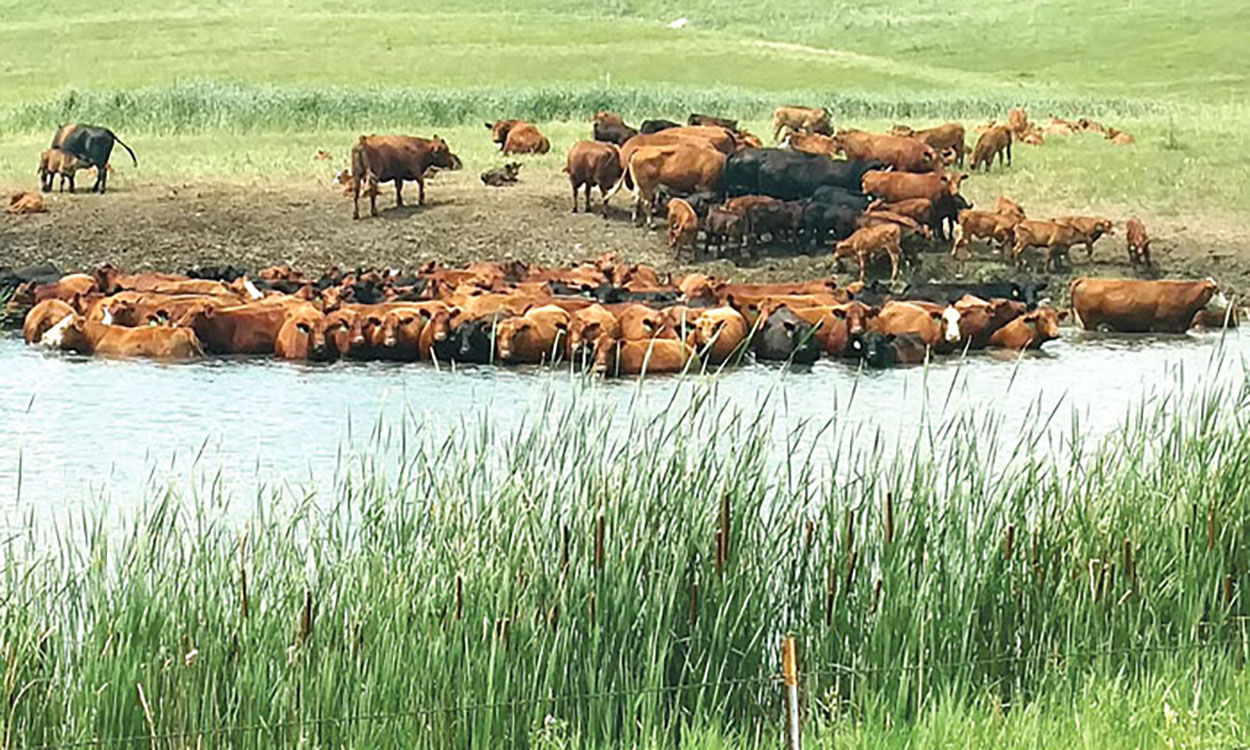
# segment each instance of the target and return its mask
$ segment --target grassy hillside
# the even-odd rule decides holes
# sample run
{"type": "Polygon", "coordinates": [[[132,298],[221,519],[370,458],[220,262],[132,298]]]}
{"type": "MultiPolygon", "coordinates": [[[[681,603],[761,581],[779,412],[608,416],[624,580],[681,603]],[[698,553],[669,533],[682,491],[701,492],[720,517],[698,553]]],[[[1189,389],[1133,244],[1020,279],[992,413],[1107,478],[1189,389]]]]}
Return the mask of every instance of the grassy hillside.
{"type": "Polygon", "coordinates": [[[764,91],[817,90],[835,93],[874,91],[902,95],[1001,92],[1082,94],[1096,96],[1231,100],[1246,94],[1250,56],[1241,39],[1250,22],[1250,6],[1228,0],[1204,3],[1157,0],[1115,0],[1092,7],[1074,0],[1041,3],[1018,0],[997,3],[873,0],[840,7],[818,0],[724,4],[703,0],[605,0],[501,5],[471,0],[400,7],[377,1],[346,6],[319,0],[195,3],[185,1],[102,4],[80,0],[34,3],[5,1],[0,6],[5,23],[0,29],[0,108],[66,90],[121,90],[191,79],[217,79],[278,85],[425,88],[562,85],[736,87],[764,91]],[[670,31],[664,23],[679,16],[691,19],[688,28],[670,31]]]}

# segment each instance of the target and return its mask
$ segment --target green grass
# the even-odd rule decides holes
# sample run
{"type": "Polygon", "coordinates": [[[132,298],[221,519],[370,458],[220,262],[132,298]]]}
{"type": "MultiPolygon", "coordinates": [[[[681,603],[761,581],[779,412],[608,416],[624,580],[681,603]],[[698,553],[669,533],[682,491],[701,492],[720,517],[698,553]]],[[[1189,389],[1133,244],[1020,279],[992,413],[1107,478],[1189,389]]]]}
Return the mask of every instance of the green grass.
{"type": "Polygon", "coordinates": [[[779,434],[767,408],[753,414],[718,405],[699,389],[652,420],[635,414],[623,433],[592,393],[537,405],[516,433],[497,434],[485,420],[438,438],[408,420],[376,427],[371,450],[340,465],[334,498],[302,499],[278,492],[257,496],[246,526],[225,516],[212,482],[155,495],[118,535],[91,516],[60,530],[51,553],[30,558],[14,540],[0,559],[0,630],[5,678],[0,734],[14,747],[134,735],[188,734],[168,747],[382,746],[491,748],[535,744],[548,715],[560,722],[546,730],[580,746],[671,746],[680,737],[754,747],[777,728],[777,641],[787,631],[799,638],[809,727],[815,743],[832,746],[946,746],[969,732],[986,743],[1013,738],[1121,746],[1170,731],[1192,744],[1245,742],[1250,686],[1241,667],[1247,652],[1245,587],[1250,584],[1250,440],[1244,411],[1250,390],[1214,389],[1183,400],[1163,392],[1131,411],[1122,430],[1090,446],[1076,424],[1072,460],[1033,433],[1006,440],[992,416],[951,416],[887,459],[870,436],[830,428],[831,454],[804,448],[820,425],[779,434]],[[719,573],[713,540],[728,528],[728,554],[719,573]],[[778,456],[771,441],[783,434],[791,448],[778,456]],[[1094,725],[1071,727],[1074,712],[1094,725]]]}

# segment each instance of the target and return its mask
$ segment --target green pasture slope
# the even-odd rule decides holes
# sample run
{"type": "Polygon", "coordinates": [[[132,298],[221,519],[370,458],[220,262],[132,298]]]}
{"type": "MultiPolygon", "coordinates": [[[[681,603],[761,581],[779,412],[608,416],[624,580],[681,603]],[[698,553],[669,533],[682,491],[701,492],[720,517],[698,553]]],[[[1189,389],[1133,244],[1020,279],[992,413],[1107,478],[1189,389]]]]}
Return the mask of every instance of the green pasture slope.
{"type": "Polygon", "coordinates": [[[581,136],[589,112],[607,106],[634,118],[683,115],[692,109],[734,114],[762,131],[772,107],[784,101],[831,105],[842,122],[871,125],[960,117],[972,123],[1024,103],[1038,119],[1048,113],[1096,116],[1138,135],[1134,149],[1114,149],[1092,137],[1047,144],[1045,157],[1021,159],[1041,174],[1022,179],[1050,201],[1074,200],[1163,215],[1196,205],[1201,212],[1231,214],[1250,206],[1250,172],[1246,164],[1250,54],[1243,42],[1250,11],[1245,3],[1114,0],[1110,2],[864,2],[842,5],[813,0],[780,3],[646,0],[616,0],[491,3],[460,0],[436,4],[289,2],[5,2],[0,7],[0,183],[30,171],[31,157],[58,122],[104,121],[141,146],[144,179],[203,176],[226,178],[308,170],[308,145],[344,147],[359,132],[438,130],[469,156],[489,157],[478,122],[491,117],[520,116],[543,122],[569,140],[581,136]],[[667,22],[687,17],[685,29],[668,29],[667,22]]]}

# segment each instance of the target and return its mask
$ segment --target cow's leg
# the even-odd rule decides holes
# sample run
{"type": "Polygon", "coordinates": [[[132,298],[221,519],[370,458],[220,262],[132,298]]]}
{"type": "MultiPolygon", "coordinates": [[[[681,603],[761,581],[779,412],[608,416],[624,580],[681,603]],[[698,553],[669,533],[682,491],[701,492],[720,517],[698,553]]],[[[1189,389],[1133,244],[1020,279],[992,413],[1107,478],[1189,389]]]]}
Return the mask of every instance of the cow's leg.
{"type": "Polygon", "coordinates": [[[394,182],[396,198],[396,207],[404,207],[402,195],[402,180],[399,178],[395,178],[394,182]]]}
{"type": "Polygon", "coordinates": [[[601,185],[600,185],[599,189],[602,202],[602,214],[605,220],[608,218],[608,206],[610,195],[610,191],[601,185]]]}
{"type": "Polygon", "coordinates": [[[1012,145],[1010,141],[1009,141],[1006,148],[1007,158],[1007,164],[1010,166],[1012,162],[1012,145]]]}
{"type": "Polygon", "coordinates": [[[1020,268],[1022,256],[1025,248],[1025,245],[1023,241],[1018,240],[1012,250],[1013,258],[1015,266],[1018,270],[1020,268]]]}
{"type": "Polygon", "coordinates": [[[591,182],[587,182],[584,187],[585,205],[585,213],[593,213],[591,207],[591,195],[593,186],[591,182]]]}
{"type": "Polygon", "coordinates": [[[360,180],[359,178],[353,178],[352,182],[353,194],[353,219],[359,219],[360,180]]]}
{"type": "Polygon", "coordinates": [[[571,180],[573,205],[572,206],[572,213],[574,214],[578,213],[579,203],[578,205],[579,197],[579,186],[573,181],[571,180]]]}
{"type": "Polygon", "coordinates": [[[417,178],[419,197],[418,205],[423,206],[425,205],[425,201],[424,176],[422,175],[417,178]]]}
{"type": "Polygon", "coordinates": [[[1093,241],[1091,240],[1086,242],[1087,262],[1092,261],[1093,245],[1093,241]]]}
{"type": "Polygon", "coordinates": [[[866,252],[862,250],[857,252],[857,256],[859,268],[859,280],[862,284],[865,280],[866,260],[866,252]]]}
{"type": "Polygon", "coordinates": [[[69,191],[72,195],[75,193],[75,173],[71,173],[68,177],[69,191]]]}

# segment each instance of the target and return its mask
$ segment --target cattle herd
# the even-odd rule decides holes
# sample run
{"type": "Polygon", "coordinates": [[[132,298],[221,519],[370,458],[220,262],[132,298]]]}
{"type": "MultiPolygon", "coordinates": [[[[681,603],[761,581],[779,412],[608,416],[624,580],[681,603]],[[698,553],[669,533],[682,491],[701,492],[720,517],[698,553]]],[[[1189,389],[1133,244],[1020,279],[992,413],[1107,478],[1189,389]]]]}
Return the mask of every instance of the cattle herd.
{"type": "Polygon", "coordinates": [[[1208,309],[1220,300],[1215,282],[1078,279],[1071,285],[1072,310],[1057,310],[1038,300],[1037,285],[1012,282],[918,285],[896,295],[883,285],[853,282],[842,287],[833,278],[782,284],[737,284],[696,273],[664,278],[649,266],[624,264],[607,255],[564,268],[542,268],[514,261],[443,268],[432,262],[412,273],[332,270],[314,278],[285,266],[264,268],[252,277],[232,268],[201,268],[184,275],[156,273],[125,274],[106,264],[87,273],[64,274],[49,266],[5,271],[0,282],[18,282],[6,308],[7,318],[21,320],[27,344],[88,355],[185,359],[208,355],[272,355],[293,361],[380,360],[492,364],[566,364],[604,375],[696,371],[736,364],[748,358],[809,363],[822,356],[861,361],[872,367],[922,362],[933,356],[984,348],[1034,349],[1059,336],[1058,323],[1071,313],[1085,327],[1129,331],[1184,331],[1193,325],[1222,325],[1226,316],[1208,309]]]}
{"type": "MultiPolygon", "coordinates": [[[[934,356],[984,348],[1035,349],[1059,336],[1059,322],[1071,315],[1080,326],[1128,332],[1167,331],[1235,324],[1236,318],[1213,282],[1078,279],[1070,285],[1071,309],[1057,310],[1037,297],[1045,282],[920,284],[894,292],[906,238],[949,240],[953,257],[966,258],[972,239],[984,238],[1010,251],[1019,268],[1029,247],[1039,247],[1048,270],[1073,246],[1092,247],[1114,224],[1103,217],[1075,216],[1034,221],[1014,201],[1000,196],[989,210],[975,210],[959,193],[966,176],[951,168],[969,161],[971,169],[1011,164],[1013,141],[1042,137],[1020,109],[1011,111],[1008,125],[987,124],[970,151],[958,122],[919,131],[899,125],[888,135],[835,129],[826,109],[781,106],[774,114],[773,137],[783,145],[768,149],[731,119],[693,114],[686,124],[648,119],[636,130],[608,111],[594,114],[591,139],[569,148],[566,166],[575,211],[592,211],[591,190],[598,187],[605,216],[609,198],[624,188],[633,194],[634,221],[664,213],[669,245],[678,253],[745,251],[766,239],[833,248],[834,258],[856,260],[859,280],[842,286],[832,278],[780,284],[737,284],[698,273],[663,277],[649,266],[620,263],[611,254],[563,268],[545,268],[514,261],[445,268],[431,262],[413,272],[332,269],[315,277],[281,265],[251,274],[232,268],[195,268],[185,274],[125,273],[105,264],[89,273],[63,274],[53,266],[0,270],[0,286],[14,290],[6,303],[6,320],[21,320],[26,343],[88,355],[186,358],[213,355],[272,355],[291,360],[380,360],[512,364],[566,364],[606,375],[705,370],[753,359],[809,363],[824,355],[879,366],[923,362],[934,356]],[[865,283],[868,261],[877,252],[889,259],[891,284],[865,283]]],[[[361,135],[341,176],[358,217],[362,193],[376,216],[379,183],[393,182],[397,205],[403,205],[403,183],[415,180],[421,204],[431,171],[463,167],[442,138],[361,135]]],[[[78,125],[61,127],[39,163],[42,188],[49,191],[57,175],[73,189],[74,170],[95,167],[99,193],[105,190],[114,134],[106,128],[78,125]]],[[[486,124],[502,154],[547,153],[551,145],[535,126],[518,119],[486,124]]],[[[1130,261],[1149,265],[1149,240],[1140,220],[1125,223],[1130,261]]],[[[520,161],[482,174],[484,185],[516,183],[520,161]]]]}

